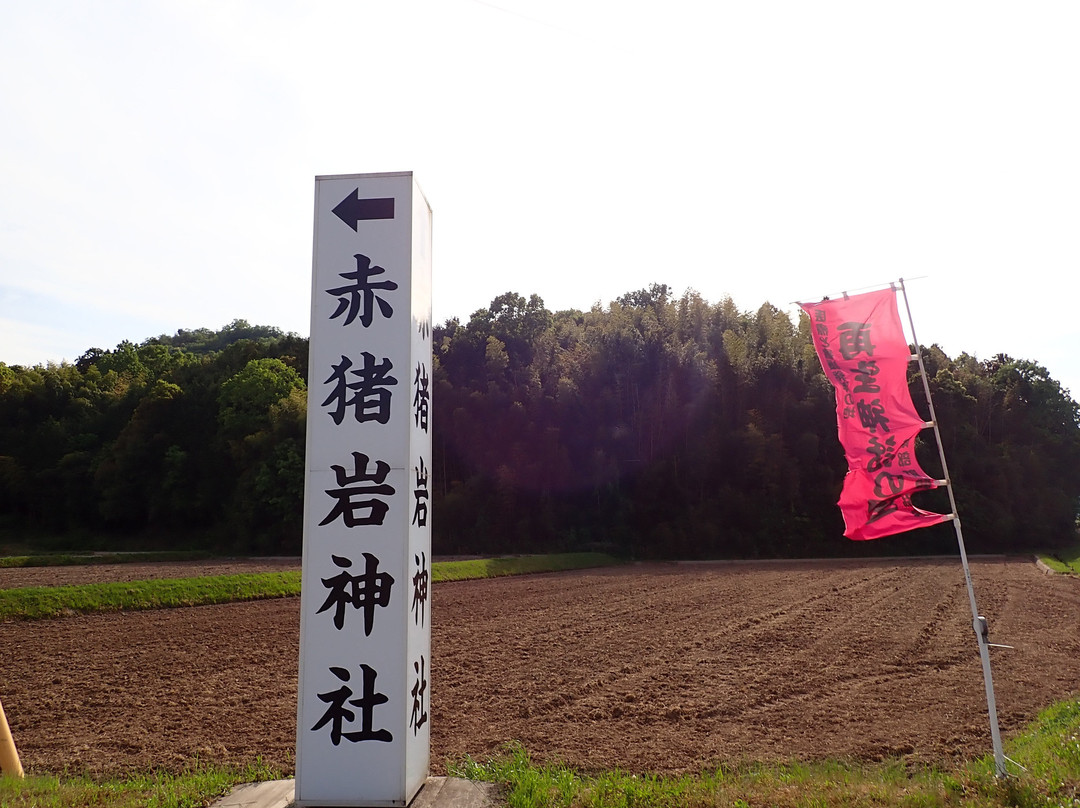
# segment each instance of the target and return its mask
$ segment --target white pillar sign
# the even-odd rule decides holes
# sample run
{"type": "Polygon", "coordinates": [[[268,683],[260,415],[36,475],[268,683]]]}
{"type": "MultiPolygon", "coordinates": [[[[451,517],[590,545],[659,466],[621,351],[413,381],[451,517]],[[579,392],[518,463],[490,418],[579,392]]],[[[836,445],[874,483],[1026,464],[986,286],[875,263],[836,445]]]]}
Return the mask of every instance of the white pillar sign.
{"type": "Polygon", "coordinates": [[[316,177],[302,581],[295,797],[297,806],[406,806],[427,779],[430,742],[429,692],[430,644],[429,568],[431,559],[429,378],[431,365],[430,210],[410,172],[316,177]]]}

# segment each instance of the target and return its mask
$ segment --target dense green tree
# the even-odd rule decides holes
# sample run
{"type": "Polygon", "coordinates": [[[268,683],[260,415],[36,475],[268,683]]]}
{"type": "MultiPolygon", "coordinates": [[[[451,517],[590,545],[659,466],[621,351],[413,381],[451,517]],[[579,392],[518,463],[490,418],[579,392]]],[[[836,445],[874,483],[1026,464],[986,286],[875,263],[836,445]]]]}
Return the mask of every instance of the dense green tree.
{"type": "MultiPolygon", "coordinates": [[[[843,525],[835,504],[846,468],[835,432],[834,395],[817,362],[805,320],[794,322],[768,303],[752,313],[740,312],[728,298],[712,306],[691,290],[676,300],[665,285],[656,284],[621,296],[605,308],[554,313],[531,338],[532,351],[509,350],[512,333],[494,330],[498,312],[520,310],[521,296],[503,295],[464,324],[454,320],[436,330],[435,456],[445,478],[436,488],[450,509],[454,535],[471,527],[476,546],[557,547],[567,543],[608,542],[644,554],[712,555],[835,554],[855,547],[839,537],[843,525]]],[[[934,397],[942,399],[943,424],[955,418],[956,430],[943,429],[948,454],[955,459],[954,479],[967,488],[961,507],[971,506],[972,546],[986,550],[1028,546],[1073,536],[1078,486],[1075,473],[1080,454],[1074,403],[1038,368],[1004,359],[996,365],[979,363],[964,354],[955,362],[934,346],[926,351],[934,397]],[[1035,482],[1022,498],[1004,493],[1025,484],[1022,475],[1035,482]],[[1041,525],[1025,532],[1020,507],[1041,525]],[[1042,463],[1037,474],[1023,463],[1042,463]]],[[[918,539],[898,539],[921,551],[954,548],[952,536],[925,531],[918,539]]],[[[925,432],[918,449],[928,468],[938,464],[931,436],[925,432]]],[[[921,398],[921,380],[912,375],[912,391],[921,398]]],[[[890,552],[903,551],[903,544],[883,542],[890,552]]]]}
{"type": "Polygon", "coordinates": [[[219,417],[223,428],[228,435],[247,436],[269,426],[270,408],[289,396],[292,391],[306,389],[306,385],[297,372],[275,357],[250,360],[243,369],[221,384],[219,417]]]}
{"type": "Polygon", "coordinates": [[[291,532],[292,547],[299,549],[299,516],[284,518],[302,498],[303,430],[296,431],[296,419],[302,420],[307,343],[297,336],[237,321],[218,333],[206,329],[148,340],[138,346],[127,340],[112,350],[88,349],[76,363],[27,367],[0,366],[0,528],[42,532],[73,531],[72,537],[103,530],[138,541],[171,541],[175,538],[241,550],[258,531],[246,529],[253,521],[233,516],[244,507],[255,513],[274,512],[274,526],[291,532]],[[298,390],[301,415],[296,416],[298,390]]]}
{"type": "MultiPolygon", "coordinates": [[[[505,292],[463,323],[455,319],[434,327],[432,360],[433,538],[436,552],[517,552],[604,547],[644,557],[709,557],[955,551],[951,529],[931,529],[864,544],[847,542],[836,503],[846,469],[835,429],[834,393],[818,364],[805,317],[796,322],[769,303],[744,313],[727,297],[712,305],[691,289],[677,298],[665,284],[653,284],[589,309],[550,312],[539,297],[505,292]]],[[[299,552],[302,529],[308,341],[297,335],[237,320],[218,331],[202,328],[86,352],[73,364],[0,367],[0,529],[80,540],[99,533],[134,544],[194,543],[224,551],[299,552]]],[[[1080,408],[1040,364],[1003,355],[981,361],[965,353],[954,359],[935,345],[922,351],[969,550],[1022,550],[1074,539],[1080,493],[1080,408]]],[[[937,449],[928,430],[916,441],[918,459],[931,474],[940,475],[937,449]]],[[[909,379],[916,406],[929,418],[922,382],[913,364],[909,379]]],[[[923,507],[948,509],[942,492],[930,492],[923,507]]]]}

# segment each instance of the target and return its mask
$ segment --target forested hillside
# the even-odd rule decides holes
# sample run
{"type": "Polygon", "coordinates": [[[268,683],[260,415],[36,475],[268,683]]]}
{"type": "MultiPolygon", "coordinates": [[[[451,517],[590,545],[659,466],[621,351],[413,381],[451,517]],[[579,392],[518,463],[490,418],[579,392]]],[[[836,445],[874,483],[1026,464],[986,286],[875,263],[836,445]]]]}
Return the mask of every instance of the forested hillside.
{"type": "MultiPolygon", "coordinates": [[[[455,319],[434,329],[433,412],[434,549],[435,553],[540,551],[601,547],[645,557],[723,557],[955,551],[955,533],[946,525],[859,545],[844,539],[836,501],[846,467],[836,435],[833,395],[815,356],[806,327],[767,303],[755,312],[740,311],[727,298],[714,305],[691,291],[676,299],[663,284],[626,294],[605,307],[551,313],[539,298],[506,293],[462,323],[455,319]]],[[[238,320],[220,331],[184,331],[106,350],[91,348],[73,364],[26,367],[0,365],[0,529],[7,538],[30,535],[68,546],[91,543],[202,546],[221,551],[293,553],[300,551],[308,340],[238,320]]],[[[951,358],[935,347],[923,350],[970,552],[1029,549],[1073,540],[1080,499],[1080,409],[1038,363],[1003,356],[951,358]]],[[[927,472],[941,475],[931,431],[916,451],[927,472]]],[[[919,506],[947,512],[944,492],[929,492],[919,506]]],[[[928,412],[914,364],[910,384],[917,407],[928,412]]]]}

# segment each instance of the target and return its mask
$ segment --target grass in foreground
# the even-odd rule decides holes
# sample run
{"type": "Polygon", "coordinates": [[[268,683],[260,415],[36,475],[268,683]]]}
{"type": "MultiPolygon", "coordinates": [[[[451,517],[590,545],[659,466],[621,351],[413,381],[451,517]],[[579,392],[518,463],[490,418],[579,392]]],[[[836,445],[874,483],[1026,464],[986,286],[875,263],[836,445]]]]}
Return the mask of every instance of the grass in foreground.
{"type": "MultiPolygon", "coordinates": [[[[48,587],[31,587],[0,590],[0,620],[17,619],[38,619],[99,612],[140,610],[205,605],[294,596],[300,594],[301,578],[299,571],[261,573],[48,587]]],[[[434,582],[578,569],[617,564],[616,558],[601,553],[570,553],[560,554],[432,563],[431,575],[434,582]]]]}
{"type": "Polygon", "coordinates": [[[124,779],[102,780],[79,776],[27,776],[24,780],[0,776],[0,807],[5,808],[133,808],[204,808],[228,793],[234,785],[284,778],[285,774],[257,762],[244,768],[216,767],[197,763],[181,774],[153,772],[124,779]]]}
{"type": "MultiPolygon", "coordinates": [[[[503,754],[485,764],[468,760],[450,769],[452,775],[502,784],[508,808],[704,808],[773,806],[780,808],[974,808],[1075,808],[1080,805],[1080,697],[1048,707],[1024,733],[1006,745],[1006,754],[1027,769],[1001,781],[993,776],[992,755],[953,772],[928,769],[909,771],[901,761],[861,765],[838,762],[726,765],[698,776],[660,777],[616,771],[584,774],[558,764],[534,764],[522,746],[509,746],[503,754]]],[[[83,777],[30,776],[23,780],[0,778],[0,805],[4,808],[142,808],[201,808],[222,797],[233,785],[282,778],[288,775],[257,763],[241,770],[196,764],[180,775],[155,772],[123,779],[102,780],[83,777]]]]}
{"type": "Polygon", "coordinates": [[[942,808],[968,806],[1031,808],[1080,807],[1080,699],[1071,699],[1043,711],[1029,729],[1007,746],[1006,754],[1027,768],[1005,779],[995,778],[992,754],[955,772],[926,769],[909,771],[900,760],[879,764],[849,764],[840,762],[792,763],[778,765],[750,764],[727,766],[697,776],[667,777],[631,774],[619,771],[584,774],[558,764],[534,764],[523,747],[513,746],[487,764],[466,760],[451,771],[458,776],[502,784],[510,808],[700,808],[771,806],[778,808],[859,808],[873,806],[904,808],[942,808]]]}

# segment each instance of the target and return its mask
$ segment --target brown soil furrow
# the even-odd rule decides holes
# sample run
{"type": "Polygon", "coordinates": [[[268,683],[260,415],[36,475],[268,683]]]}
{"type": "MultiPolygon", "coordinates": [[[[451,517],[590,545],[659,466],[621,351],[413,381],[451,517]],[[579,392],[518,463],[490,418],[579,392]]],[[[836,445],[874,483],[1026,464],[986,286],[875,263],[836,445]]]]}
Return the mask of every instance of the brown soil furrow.
{"type": "MultiPolygon", "coordinates": [[[[959,562],[914,561],[819,564],[656,565],[435,585],[432,593],[433,645],[430,677],[433,773],[443,773],[447,759],[483,758],[510,741],[521,741],[537,761],[559,759],[584,770],[607,768],[674,773],[742,759],[902,756],[938,765],[988,752],[989,732],[981,674],[959,562]]],[[[290,771],[294,747],[299,599],[0,624],[0,695],[26,768],[32,772],[78,770],[99,773],[158,767],[177,770],[197,758],[240,764],[261,758],[290,771]]],[[[973,578],[994,639],[1017,647],[994,652],[994,673],[1003,732],[1015,732],[1043,706],[1080,690],[1080,580],[1040,575],[1026,558],[973,563],[973,578]]]]}

